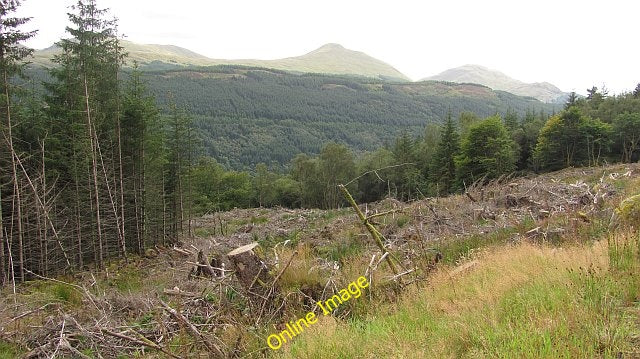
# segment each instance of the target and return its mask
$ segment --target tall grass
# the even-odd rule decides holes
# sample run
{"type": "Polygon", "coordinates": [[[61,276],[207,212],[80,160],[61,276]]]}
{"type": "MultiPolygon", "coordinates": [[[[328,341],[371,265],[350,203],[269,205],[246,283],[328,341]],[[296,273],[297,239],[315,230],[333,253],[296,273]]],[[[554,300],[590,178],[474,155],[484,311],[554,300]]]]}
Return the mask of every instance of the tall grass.
{"type": "Polygon", "coordinates": [[[640,355],[632,340],[638,336],[637,303],[640,292],[640,274],[638,236],[635,232],[621,231],[604,240],[590,244],[578,244],[563,248],[525,243],[492,248],[472,257],[478,263],[468,270],[451,276],[453,267],[441,270],[434,275],[427,288],[415,289],[396,304],[375,309],[365,318],[346,322],[324,321],[298,338],[278,355],[287,358],[320,358],[329,357],[352,358],[372,357],[389,358],[461,357],[480,358],[489,357],[512,358],[614,358],[640,355]]]}

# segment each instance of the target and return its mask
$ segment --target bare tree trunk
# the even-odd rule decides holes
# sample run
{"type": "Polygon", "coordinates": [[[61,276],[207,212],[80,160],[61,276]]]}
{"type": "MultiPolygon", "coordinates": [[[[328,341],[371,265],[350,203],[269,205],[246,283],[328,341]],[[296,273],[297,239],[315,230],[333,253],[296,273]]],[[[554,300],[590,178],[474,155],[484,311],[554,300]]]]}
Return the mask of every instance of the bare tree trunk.
{"type": "MultiPolygon", "coordinates": [[[[97,157],[96,153],[97,151],[97,145],[94,141],[93,124],[92,124],[90,107],[89,102],[89,97],[87,79],[85,74],[84,79],[85,105],[86,107],[87,125],[88,134],[91,144],[92,172],[93,182],[94,200],[96,216],[96,230],[98,249],[98,259],[97,264],[99,268],[103,268],[103,261],[104,257],[102,235],[102,227],[100,213],[100,204],[98,188],[97,157]]],[[[97,135],[95,137],[97,140],[97,135]]]]}
{"type": "Polygon", "coordinates": [[[78,264],[78,268],[83,268],[82,234],[82,230],[80,212],[80,195],[78,175],[76,169],[74,177],[75,186],[76,210],[76,238],[77,244],[78,264]]]}
{"type": "Polygon", "coordinates": [[[188,235],[190,238],[193,237],[192,228],[192,191],[191,174],[191,170],[193,146],[191,135],[191,126],[188,126],[187,131],[188,150],[187,167],[187,183],[188,207],[187,212],[188,210],[188,235]]]}
{"type": "Polygon", "coordinates": [[[65,260],[67,264],[67,266],[71,266],[68,256],[59,236],[51,219],[48,212],[47,208],[40,198],[39,194],[30,177],[26,171],[19,157],[14,153],[14,157],[24,176],[28,184],[32,191],[38,205],[43,211],[46,219],[49,224],[55,238],[61,250],[65,260]]]}
{"type": "Polygon", "coordinates": [[[8,282],[7,273],[5,270],[6,266],[5,260],[4,233],[3,219],[2,212],[2,187],[0,183],[0,286],[2,286],[8,282]]]}
{"type": "MultiPolygon", "coordinates": [[[[102,153],[96,133],[95,125],[93,129],[94,140],[96,144],[97,150],[97,155],[100,160],[100,163],[104,177],[106,188],[107,186],[107,191],[116,222],[118,235],[118,246],[122,256],[126,259],[126,247],[124,237],[124,232],[121,232],[121,226],[120,219],[112,193],[107,172],[105,167],[102,153]]],[[[117,186],[114,182],[114,187],[118,187],[117,186]]],[[[115,166],[112,162],[112,166],[116,167],[115,166]]]]}
{"type": "Polygon", "coordinates": [[[162,230],[163,234],[162,239],[162,245],[165,246],[166,232],[166,212],[167,210],[166,199],[165,178],[164,171],[162,171],[162,197],[163,209],[162,214],[163,212],[162,219],[162,230]]]}
{"type": "MultiPolygon", "coordinates": [[[[45,223],[43,227],[41,242],[42,250],[43,272],[45,276],[48,274],[49,265],[48,260],[48,237],[48,228],[46,224],[46,218],[44,218],[45,223]]],[[[42,200],[44,205],[47,206],[47,201],[46,197],[47,193],[46,180],[45,152],[45,145],[46,135],[41,144],[41,165],[42,173],[41,171],[42,195],[42,200]]]]}
{"type": "Polygon", "coordinates": [[[180,216],[176,215],[177,224],[176,233],[176,240],[177,238],[178,229],[181,235],[184,235],[183,226],[184,219],[183,196],[182,180],[182,176],[180,173],[181,168],[182,170],[182,166],[179,166],[178,177],[178,188],[179,210],[179,215],[180,216]]]}
{"type": "Polygon", "coordinates": [[[24,282],[24,260],[23,239],[22,216],[22,206],[20,194],[20,190],[18,180],[16,160],[15,161],[16,154],[13,145],[12,124],[11,117],[9,88],[8,75],[5,68],[3,72],[4,88],[4,93],[6,104],[7,128],[7,140],[11,156],[12,170],[12,179],[14,187],[13,194],[15,201],[11,211],[17,215],[18,234],[18,247],[19,275],[20,281],[24,282]]]}
{"type": "MultiPolygon", "coordinates": [[[[120,107],[119,93],[116,98],[116,130],[117,142],[119,175],[120,215],[120,225],[119,230],[121,243],[120,243],[122,254],[126,260],[125,226],[125,209],[124,196],[123,173],[122,148],[121,141],[120,107]]],[[[118,81],[118,71],[116,71],[116,81],[118,81]]],[[[116,58],[119,54],[117,52],[118,48],[116,45],[116,58]]]]}

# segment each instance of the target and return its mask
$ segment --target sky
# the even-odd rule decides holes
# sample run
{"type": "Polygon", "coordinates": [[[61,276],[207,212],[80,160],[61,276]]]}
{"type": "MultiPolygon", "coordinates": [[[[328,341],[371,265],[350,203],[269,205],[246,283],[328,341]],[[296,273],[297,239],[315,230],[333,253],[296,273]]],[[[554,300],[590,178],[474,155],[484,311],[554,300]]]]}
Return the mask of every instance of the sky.
{"type": "MultiPolygon", "coordinates": [[[[119,18],[119,30],[129,41],[148,44],[170,44],[183,47],[212,58],[229,59],[251,58],[260,59],[274,59],[301,55],[328,43],[338,43],[350,49],[364,52],[391,65],[415,81],[464,64],[476,64],[501,71],[512,77],[525,82],[550,82],[564,90],[585,94],[587,88],[605,86],[611,94],[632,90],[640,81],[640,47],[638,43],[638,16],[640,12],[640,1],[628,0],[591,1],[555,0],[520,1],[476,0],[408,0],[381,1],[341,0],[305,1],[301,0],[185,0],[177,1],[155,0],[97,0],[99,8],[109,8],[111,15],[119,18]]],[[[77,1],[71,0],[23,0],[19,15],[34,17],[24,29],[39,29],[38,35],[26,44],[37,49],[46,48],[65,35],[68,7],[77,1]]]]}

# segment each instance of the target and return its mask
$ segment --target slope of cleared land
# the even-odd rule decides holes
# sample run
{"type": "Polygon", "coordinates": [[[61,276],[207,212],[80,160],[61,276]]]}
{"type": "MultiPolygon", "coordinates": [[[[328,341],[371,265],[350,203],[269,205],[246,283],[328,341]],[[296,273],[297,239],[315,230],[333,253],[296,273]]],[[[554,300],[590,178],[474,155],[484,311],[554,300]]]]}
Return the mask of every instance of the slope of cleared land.
{"type": "Polygon", "coordinates": [[[505,178],[482,187],[476,186],[463,195],[405,203],[389,199],[360,207],[368,214],[391,212],[373,219],[403,276],[393,274],[350,207],[333,211],[273,209],[236,210],[205,216],[194,221],[195,238],[186,238],[176,249],[162,246],[147,250],[146,256],[113,262],[101,273],[80,272],[16,286],[15,296],[10,287],[2,289],[0,300],[0,357],[49,357],[53,354],[81,357],[211,357],[212,353],[227,357],[293,357],[311,358],[410,357],[638,357],[640,266],[638,247],[638,209],[626,202],[622,214],[616,211],[622,200],[638,194],[640,169],[637,164],[595,168],[573,169],[527,178],[505,178]],[[273,297],[263,305],[262,299],[247,291],[231,272],[215,278],[188,276],[200,249],[206,256],[220,258],[228,271],[233,268],[224,255],[231,249],[256,241],[261,245],[255,251],[269,266],[276,284],[273,297]],[[371,284],[361,297],[348,300],[329,316],[322,316],[314,302],[329,298],[363,274],[371,284]],[[275,351],[267,346],[266,337],[286,330],[285,324],[311,311],[321,320],[275,351]]]}

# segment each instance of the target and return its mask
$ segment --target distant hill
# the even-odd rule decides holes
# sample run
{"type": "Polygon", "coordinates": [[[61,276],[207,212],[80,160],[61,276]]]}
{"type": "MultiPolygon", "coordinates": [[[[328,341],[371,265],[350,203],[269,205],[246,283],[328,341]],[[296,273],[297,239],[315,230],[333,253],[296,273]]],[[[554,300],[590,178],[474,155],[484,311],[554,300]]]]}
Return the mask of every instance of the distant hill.
{"type": "Polygon", "coordinates": [[[499,71],[489,69],[479,65],[465,65],[459,67],[447,70],[437,75],[423,79],[426,80],[433,80],[446,81],[458,83],[475,83],[484,85],[496,90],[506,91],[517,95],[533,97],[543,102],[550,103],[560,103],[564,101],[567,94],[552,84],[547,82],[535,83],[526,83],[512,78],[499,71]]]}
{"type": "MultiPolygon", "coordinates": [[[[302,56],[273,60],[238,59],[239,60],[212,59],[181,47],[170,45],[151,45],[139,44],[127,41],[122,41],[122,45],[128,54],[128,63],[132,64],[135,59],[143,69],[150,70],[166,69],[185,66],[239,65],[270,68],[295,72],[356,75],[375,78],[405,81],[409,80],[406,76],[391,66],[362,52],[347,49],[338,44],[327,44],[302,56]]],[[[56,45],[46,49],[35,51],[33,63],[51,67],[51,57],[61,51],[56,45]]]]}
{"type": "Polygon", "coordinates": [[[346,143],[358,151],[371,150],[392,142],[396,136],[405,132],[414,135],[423,135],[426,123],[442,121],[450,110],[455,117],[462,111],[470,111],[482,116],[506,113],[509,108],[522,115],[528,110],[550,113],[558,108],[529,97],[522,97],[476,84],[458,84],[432,81],[422,82],[390,82],[378,79],[341,75],[299,74],[269,69],[232,66],[197,67],[163,71],[145,71],[144,75],[149,89],[162,108],[166,109],[169,91],[178,105],[186,107],[195,117],[202,136],[204,150],[222,163],[233,168],[252,168],[256,163],[263,162],[277,166],[286,164],[298,153],[316,154],[328,140],[346,143]]]}

